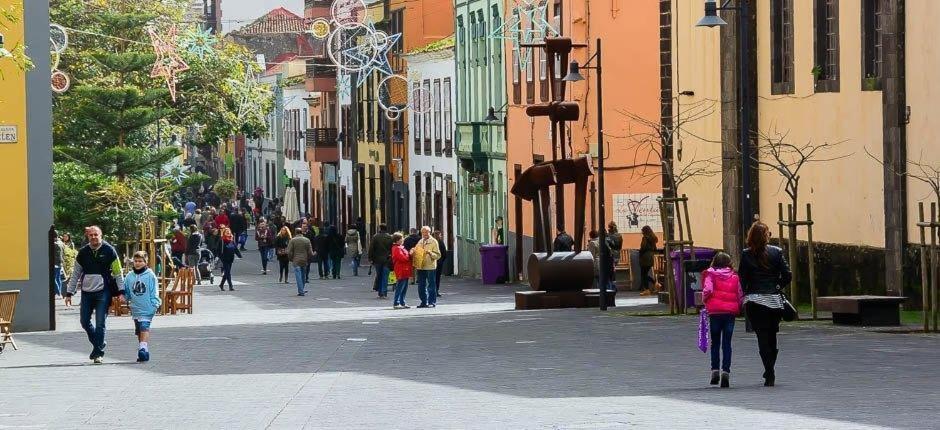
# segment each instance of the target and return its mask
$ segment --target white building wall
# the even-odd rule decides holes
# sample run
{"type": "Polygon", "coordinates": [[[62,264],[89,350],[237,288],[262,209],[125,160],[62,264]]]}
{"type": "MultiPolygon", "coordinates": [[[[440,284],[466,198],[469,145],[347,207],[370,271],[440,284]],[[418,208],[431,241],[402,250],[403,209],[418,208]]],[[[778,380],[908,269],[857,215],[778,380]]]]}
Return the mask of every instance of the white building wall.
{"type": "Polygon", "coordinates": [[[297,191],[298,195],[298,203],[302,212],[306,214],[311,212],[312,201],[310,181],[311,180],[309,164],[306,157],[305,140],[301,132],[305,133],[309,125],[309,106],[305,100],[309,94],[302,84],[284,89],[284,112],[283,116],[284,126],[284,142],[285,152],[279,156],[284,157],[285,170],[288,177],[298,180],[300,187],[297,191]],[[288,150],[295,151],[294,155],[299,154],[299,158],[289,158],[285,156],[288,150]]]}
{"type": "MultiPolygon", "coordinates": [[[[408,55],[408,83],[412,90],[416,84],[425,89],[425,82],[430,83],[431,107],[427,115],[414,109],[409,109],[408,176],[410,198],[409,219],[412,227],[418,227],[418,208],[424,211],[423,224],[429,224],[429,219],[439,220],[445,242],[452,237],[449,250],[453,251],[456,244],[457,229],[456,210],[456,188],[458,180],[458,160],[455,153],[456,91],[455,63],[452,49],[443,51],[408,55]],[[441,191],[440,207],[436,207],[433,191],[441,191]],[[431,153],[424,150],[424,138],[430,138],[431,153]],[[426,176],[430,172],[432,180],[432,190],[427,189],[426,176]],[[439,156],[436,150],[439,136],[442,150],[439,156]],[[416,136],[421,145],[416,154],[416,136]],[[425,195],[432,192],[430,205],[425,195]],[[448,210],[448,200],[452,202],[453,208],[448,210]],[[430,126],[425,126],[425,119],[430,119],[430,126]],[[417,171],[422,175],[416,180],[417,171]]],[[[411,106],[419,106],[422,102],[414,100],[416,92],[409,90],[409,101],[411,106]]],[[[455,253],[453,253],[455,273],[458,266],[455,253]]]]}

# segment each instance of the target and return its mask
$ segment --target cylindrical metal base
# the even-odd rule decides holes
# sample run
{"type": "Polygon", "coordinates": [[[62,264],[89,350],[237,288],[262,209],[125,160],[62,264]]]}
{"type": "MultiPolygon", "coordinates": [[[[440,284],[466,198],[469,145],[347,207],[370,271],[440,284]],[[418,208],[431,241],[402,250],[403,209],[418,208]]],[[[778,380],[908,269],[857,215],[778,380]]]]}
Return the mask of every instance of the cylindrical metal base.
{"type": "Polygon", "coordinates": [[[569,252],[555,252],[550,256],[545,253],[531,253],[528,259],[527,268],[529,282],[532,289],[538,291],[578,291],[593,287],[594,273],[594,262],[591,252],[583,251],[579,253],[569,252]]]}

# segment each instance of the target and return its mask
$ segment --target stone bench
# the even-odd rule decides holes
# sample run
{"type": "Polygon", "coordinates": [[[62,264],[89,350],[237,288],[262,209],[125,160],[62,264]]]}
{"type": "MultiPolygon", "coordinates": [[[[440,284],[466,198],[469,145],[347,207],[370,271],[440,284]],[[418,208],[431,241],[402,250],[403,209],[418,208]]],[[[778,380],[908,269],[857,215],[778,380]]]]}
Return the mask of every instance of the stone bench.
{"type": "MultiPolygon", "coordinates": [[[[520,291],[515,293],[515,310],[521,310],[567,308],[599,307],[599,289],[585,289],[580,291],[547,292],[545,291],[520,291]]],[[[613,307],[615,302],[615,298],[616,292],[608,292],[607,296],[608,306],[613,307]]]]}
{"type": "Polygon", "coordinates": [[[817,310],[832,311],[834,324],[870,326],[883,326],[900,325],[900,304],[906,301],[907,297],[859,295],[861,296],[826,296],[817,298],[817,310]]]}

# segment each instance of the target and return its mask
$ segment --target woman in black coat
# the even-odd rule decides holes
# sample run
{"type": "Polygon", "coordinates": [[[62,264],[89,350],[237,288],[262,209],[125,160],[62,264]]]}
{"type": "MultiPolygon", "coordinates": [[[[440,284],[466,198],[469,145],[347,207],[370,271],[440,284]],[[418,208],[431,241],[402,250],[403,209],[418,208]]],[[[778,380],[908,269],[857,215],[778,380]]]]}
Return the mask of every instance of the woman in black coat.
{"type": "Polygon", "coordinates": [[[783,287],[791,282],[792,274],[780,247],[769,245],[770,231],[768,226],[757,220],[751,227],[747,236],[747,247],[742,254],[739,272],[740,281],[745,297],[744,301],[747,317],[757,336],[760,356],[764,367],[765,386],[773,386],[775,382],[775,363],[778,355],[777,334],[784,310],[784,298],[782,294],[783,287]]]}
{"type": "Polygon", "coordinates": [[[329,239],[329,250],[330,265],[333,279],[340,279],[342,263],[342,259],[345,253],[345,237],[339,233],[335,226],[330,226],[328,235],[329,239]]]}

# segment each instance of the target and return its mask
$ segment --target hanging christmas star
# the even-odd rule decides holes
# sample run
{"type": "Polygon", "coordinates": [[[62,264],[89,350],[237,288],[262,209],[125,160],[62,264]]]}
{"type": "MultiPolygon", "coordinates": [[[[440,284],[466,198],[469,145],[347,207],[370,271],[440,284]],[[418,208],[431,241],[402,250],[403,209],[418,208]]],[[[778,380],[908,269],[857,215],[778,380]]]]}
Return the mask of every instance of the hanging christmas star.
{"type": "MultiPolygon", "coordinates": [[[[356,84],[357,87],[361,86],[371,75],[376,70],[385,75],[390,75],[394,73],[388,60],[388,53],[392,48],[401,38],[401,33],[389,35],[385,43],[379,47],[365,48],[365,50],[372,49],[377,49],[378,51],[374,57],[370,55],[358,47],[352,47],[344,53],[359,62],[366,64],[365,68],[359,72],[358,78],[356,84]]],[[[366,45],[372,46],[367,43],[366,45]]]]}
{"type": "Polygon", "coordinates": [[[253,64],[245,64],[246,69],[245,76],[243,81],[232,79],[228,79],[230,85],[232,86],[234,95],[238,98],[238,105],[237,118],[244,119],[250,114],[254,114],[258,104],[253,103],[253,98],[260,85],[257,81],[253,64]]]}
{"type": "Polygon", "coordinates": [[[159,35],[154,28],[148,26],[147,31],[150,37],[156,55],[156,59],[151,74],[152,78],[161,77],[165,79],[172,100],[176,102],[176,91],[177,75],[182,72],[188,70],[189,66],[177,51],[177,31],[175,26],[169,29],[165,35],[159,35]]]}
{"type": "Polygon", "coordinates": [[[543,0],[534,4],[517,4],[512,10],[508,18],[489,35],[490,38],[500,40],[509,40],[512,44],[513,50],[518,53],[518,66],[520,70],[526,70],[531,58],[531,49],[523,46],[543,39],[549,36],[558,36],[559,34],[552,24],[545,19],[547,6],[547,2],[543,0]]]}
{"type": "Polygon", "coordinates": [[[217,40],[210,29],[202,30],[195,27],[183,34],[180,38],[180,47],[187,52],[201,59],[215,54],[215,45],[217,40]]]}

